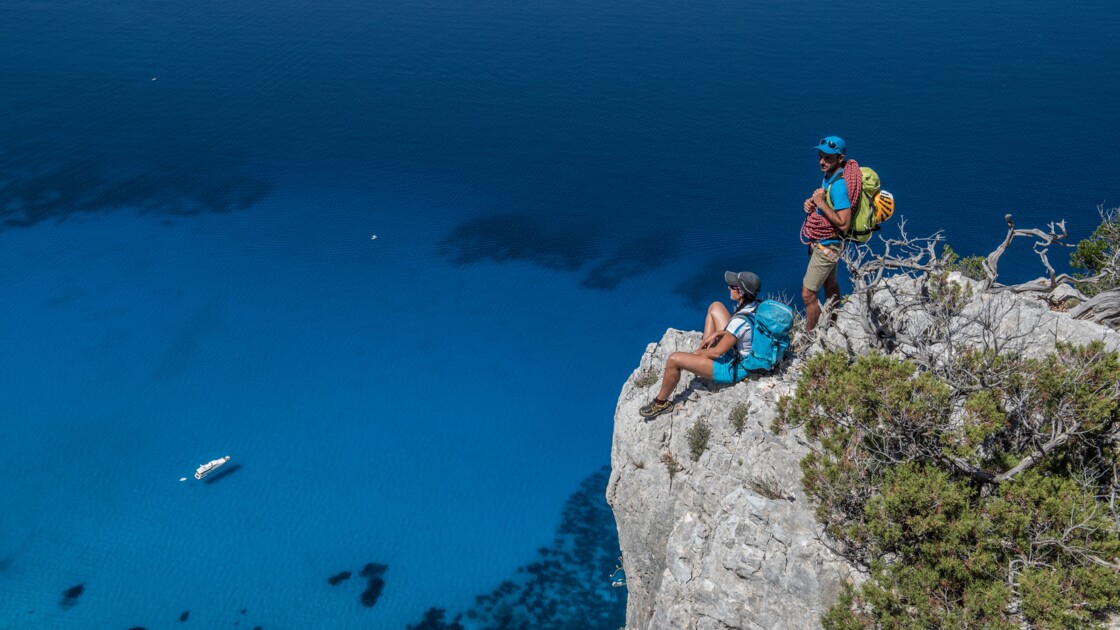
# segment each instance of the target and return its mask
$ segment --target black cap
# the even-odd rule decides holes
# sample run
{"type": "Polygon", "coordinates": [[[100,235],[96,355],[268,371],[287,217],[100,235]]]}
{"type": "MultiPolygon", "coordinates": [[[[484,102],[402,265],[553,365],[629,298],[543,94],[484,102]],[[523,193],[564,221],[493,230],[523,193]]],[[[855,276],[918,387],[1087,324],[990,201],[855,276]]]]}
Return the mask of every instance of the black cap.
{"type": "Polygon", "coordinates": [[[756,297],[761,289],[761,280],[755,273],[747,271],[737,273],[729,271],[725,271],[725,280],[728,286],[735,286],[739,287],[746,297],[748,295],[752,298],[756,297]]]}

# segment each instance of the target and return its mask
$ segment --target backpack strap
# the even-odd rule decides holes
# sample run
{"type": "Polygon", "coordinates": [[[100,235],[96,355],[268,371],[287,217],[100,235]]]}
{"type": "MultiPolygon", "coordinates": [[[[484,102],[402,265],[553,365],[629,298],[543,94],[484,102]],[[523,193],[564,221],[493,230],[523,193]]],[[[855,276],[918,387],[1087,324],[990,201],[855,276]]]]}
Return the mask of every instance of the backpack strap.
{"type": "MultiPolygon", "coordinates": [[[[738,337],[736,334],[736,344],[733,350],[735,354],[732,363],[732,382],[736,384],[739,380],[739,371],[742,365],[743,356],[738,349],[738,337]]],[[[748,312],[746,312],[750,305],[737,311],[731,316],[733,318],[741,314],[750,326],[751,330],[752,340],[757,324],[754,310],[757,310],[757,304],[755,304],[755,309],[748,312]]]]}

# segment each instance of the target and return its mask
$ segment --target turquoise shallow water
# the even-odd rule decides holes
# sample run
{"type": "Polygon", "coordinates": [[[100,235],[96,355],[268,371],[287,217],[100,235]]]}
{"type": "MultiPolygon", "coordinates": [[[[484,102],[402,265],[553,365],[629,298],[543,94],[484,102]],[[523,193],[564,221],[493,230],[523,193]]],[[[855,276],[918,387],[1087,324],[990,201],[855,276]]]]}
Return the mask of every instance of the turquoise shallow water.
{"type": "MultiPolygon", "coordinates": [[[[818,181],[811,146],[826,133],[846,136],[857,159],[880,170],[912,235],[943,233],[962,254],[987,252],[1003,238],[1006,211],[1030,228],[1064,217],[1075,240],[1092,231],[1098,205],[1116,206],[1112,105],[1120,94],[1120,9],[1102,0],[1060,9],[1038,2],[976,6],[956,0],[910,7],[873,3],[851,8],[791,3],[324,2],[15,2],[0,11],[0,264],[0,455],[13,472],[0,480],[0,628],[175,628],[184,610],[195,627],[403,628],[432,606],[465,612],[551,545],[569,497],[601,496],[601,476],[579,485],[608,461],[614,400],[644,348],[668,327],[696,328],[705,302],[723,295],[722,270],[752,268],[771,292],[796,297],[804,262],[797,239],[801,203],[818,181]],[[373,608],[361,606],[359,578],[331,587],[328,576],[385,563],[384,590],[373,608]],[[211,485],[177,481],[203,462],[228,453],[239,468],[211,485]],[[68,603],[62,591],[79,583],[86,590],[68,603]]],[[[607,582],[614,567],[609,529],[596,526],[598,547],[585,574],[607,582]]],[[[600,594],[574,596],[569,575],[550,576],[559,619],[600,594]]],[[[1001,268],[1014,280],[1041,273],[1025,246],[1009,253],[1001,268]]]]}
{"type": "MultiPolygon", "coordinates": [[[[375,242],[368,226],[324,229],[319,215],[284,238],[261,226],[282,194],[255,209],[230,216],[199,217],[173,225],[121,215],[3,234],[9,269],[49,246],[54,255],[38,264],[24,265],[5,311],[23,326],[6,330],[4,370],[25,385],[7,397],[5,455],[26,472],[0,482],[11,511],[4,513],[6,580],[22,585],[4,597],[4,623],[19,628],[31,618],[47,627],[111,627],[191,609],[192,617],[215,627],[230,611],[248,607],[266,627],[314,627],[317,618],[335,625],[416,621],[426,605],[465,605],[508,576],[550,538],[564,498],[582,477],[608,459],[610,423],[608,399],[624,376],[621,358],[613,384],[521,336],[526,327],[549,327],[552,344],[574,345],[595,325],[622,325],[602,304],[584,303],[578,314],[558,323],[527,301],[493,312],[493,296],[515,292],[543,302],[549,292],[533,270],[424,269],[410,252],[407,221],[382,222],[375,242]],[[328,576],[369,562],[388,563],[386,595],[372,611],[359,606],[356,592],[325,584],[328,576]],[[201,462],[229,453],[240,468],[212,484],[177,481],[201,462]],[[88,585],[77,606],[59,609],[60,591],[77,582],[88,585]],[[542,385],[545,378],[569,367],[574,373],[554,390],[542,385]],[[461,357],[479,356],[474,362],[446,360],[448,347],[461,357]],[[450,341],[454,330],[484,331],[450,341]]],[[[292,208],[284,214],[295,223],[302,213],[292,208]]]]}

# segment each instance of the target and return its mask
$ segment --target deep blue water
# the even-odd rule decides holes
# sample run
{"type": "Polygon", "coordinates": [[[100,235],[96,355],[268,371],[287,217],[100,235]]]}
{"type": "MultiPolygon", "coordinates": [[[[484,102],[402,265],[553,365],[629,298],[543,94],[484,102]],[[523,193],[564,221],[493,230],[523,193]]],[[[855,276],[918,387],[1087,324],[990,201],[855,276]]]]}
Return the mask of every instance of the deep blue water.
{"type": "MultiPolygon", "coordinates": [[[[818,183],[813,145],[825,134],[845,136],[852,156],[881,173],[911,236],[942,231],[960,253],[986,253],[1002,240],[1006,212],[1025,228],[1064,218],[1075,241],[1097,225],[1097,206],[1117,206],[1115,102],[1120,101],[1120,6],[1101,0],[1070,4],[939,2],[908,6],[878,1],[849,6],[801,2],[608,2],[207,0],[90,2],[10,0],[0,5],[0,395],[0,505],[0,628],[169,628],[185,609],[199,627],[402,628],[432,606],[465,612],[549,545],[582,481],[608,461],[614,399],[644,348],[668,327],[696,328],[705,302],[723,295],[722,270],[752,268],[770,291],[796,297],[805,260],[798,238],[802,201],[818,183]],[[372,609],[360,605],[358,577],[332,588],[326,577],[370,563],[386,564],[384,591],[372,609]],[[212,485],[178,481],[200,463],[228,453],[241,467],[212,485]],[[81,598],[64,603],[63,590],[84,583],[81,598]]],[[[1025,242],[1000,267],[1013,280],[1041,273],[1025,242]]]]}

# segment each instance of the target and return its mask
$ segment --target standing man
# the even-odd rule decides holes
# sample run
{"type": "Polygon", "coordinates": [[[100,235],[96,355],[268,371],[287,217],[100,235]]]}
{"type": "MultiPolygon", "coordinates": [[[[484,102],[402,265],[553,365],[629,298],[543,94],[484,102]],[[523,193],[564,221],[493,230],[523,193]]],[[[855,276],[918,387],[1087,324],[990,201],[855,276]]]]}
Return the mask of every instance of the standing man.
{"type": "Polygon", "coordinates": [[[814,329],[821,314],[821,305],[818,299],[819,290],[824,287],[826,300],[840,300],[840,291],[837,279],[837,267],[845,245],[841,235],[849,228],[851,217],[851,206],[843,173],[846,160],[846,143],[838,136],[829,136],[822,139],[817,147],[820,169],[823,174],[822,184],[804,204],[806,218],[802,228],[802,240],[808,244],[810,257],[807,270],[803,280],[802,294],[806,316],[806,333],[814,329]]]}

